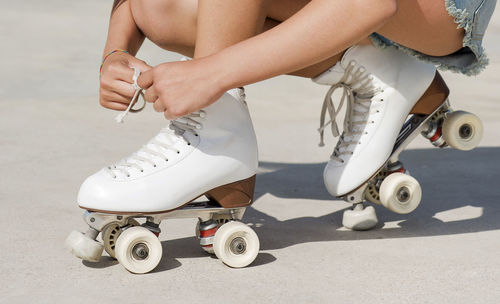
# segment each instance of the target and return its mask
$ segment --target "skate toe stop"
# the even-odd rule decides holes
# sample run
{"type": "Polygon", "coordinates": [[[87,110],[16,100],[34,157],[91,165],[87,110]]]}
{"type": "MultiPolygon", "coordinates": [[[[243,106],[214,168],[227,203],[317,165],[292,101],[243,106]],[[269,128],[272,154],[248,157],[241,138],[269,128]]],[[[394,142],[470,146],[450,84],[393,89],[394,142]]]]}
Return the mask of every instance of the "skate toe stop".
{"type": "Polygon", "coordinates": [[[104,246],[98,242],[89,238],[84,234],[80,232],[76,231],[72,231],[66,239],[65,244],[68,249],[77,257],[83,260],[94,262],[98,262],[102,254],[104,246]]]}
{"type": "Polygon", "coordinates": [[[378,220],[373,206],[369,206],[361,210],[346,210],[343,215],[343,223],[342,221],[344,227],[352,230],[359,231],[369,230],[376,226],[378,220]]]}

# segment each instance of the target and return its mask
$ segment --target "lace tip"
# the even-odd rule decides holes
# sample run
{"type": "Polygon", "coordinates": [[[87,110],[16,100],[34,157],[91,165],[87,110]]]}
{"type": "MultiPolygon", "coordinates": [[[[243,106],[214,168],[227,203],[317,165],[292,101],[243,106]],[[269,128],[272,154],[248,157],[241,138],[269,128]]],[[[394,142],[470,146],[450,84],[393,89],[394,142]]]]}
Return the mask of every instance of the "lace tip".
{"type": "Polygon", "coordinates": [[[124,121],[125,116],[124,113],[122,113],[118,114],[115,118],[115,121],[118,123],[123,123],[124,121]]]}
{"type": "Polygon", "coordinates": [[[325,145],[326,144],[322,141],[319,141],[321,142],[317,145],[320,147],[324,147],[325,145]]]}

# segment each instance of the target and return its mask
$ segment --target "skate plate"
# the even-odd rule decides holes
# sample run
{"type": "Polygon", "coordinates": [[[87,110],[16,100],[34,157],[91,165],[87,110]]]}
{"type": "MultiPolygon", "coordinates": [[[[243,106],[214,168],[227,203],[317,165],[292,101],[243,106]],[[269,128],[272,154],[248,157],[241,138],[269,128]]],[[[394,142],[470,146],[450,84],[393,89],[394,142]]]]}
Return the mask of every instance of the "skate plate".
{"type": "Polygon", "coordinates": [[[99,260],[104,247],[110,256],[115,258],[129,271],[133,273],[145,273],[154,269],[160,262],[163,248],[157,237],[161,231],[159,227],[162,220],[176,218],[198,218],[196,235],[202,248],[207,252],[214,253],[226,265],[237,268],[247,266],[255,260],[259,250],[259,240],[252,228],[240,222],[247,207],[224,208],[212,200],[205,201],[194,201],[185,205],[181,208],[162,213],[150,214],[133,213],[127,214],[117,214],[97,212],[86,210],[83,216],[89,227],[87,233],[72,232],[68,238],[67,244],[74,255],[85,260],[95,262],[99,260]],[[98,234],[102,235],[104,246],[96,240],[98,234]],[[139,224],[137,219],[142,220],[143,224],[139,224]]]}

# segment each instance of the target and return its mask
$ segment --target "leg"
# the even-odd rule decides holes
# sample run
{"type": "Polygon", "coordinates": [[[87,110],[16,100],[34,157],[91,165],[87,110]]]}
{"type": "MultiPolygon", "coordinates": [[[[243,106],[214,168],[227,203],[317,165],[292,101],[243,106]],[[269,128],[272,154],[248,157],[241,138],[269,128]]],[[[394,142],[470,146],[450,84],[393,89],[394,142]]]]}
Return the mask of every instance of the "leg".
{"type": "Polygon", "coordinates": [[[166,50],[177,52],[186,56],[193,57],[196,38],[197,26],[197,12],[198,0],[129,0],[132,13],[137,26],[144,34],[147,38],[160,47],[166,50]]]}
{"type": "MultiPolygon", "coordinates": [[[[166,50],[177,52],[190,57],[196,56],[201,57],[254,35],[274,27],[294,14],[309,2],[309,0],[284,0],[272,1],[268,7],[262,0],[256,1],[248,1],[247,7],[238,2],[238,11],[245,16],[238,14],[229,14],[220,10],[207,7],[205,12],[200,12],[203,16],[199,16],[198,0],[129,0],[134,19],[138,27],[153,43],[166,50]],[[263,21],[266,12],[261,7],[266,7],[270,16],[263,21]],[[238,23],[238,28],[230,27],[233,23],[238,23]],[[203,30],[197,30],[201,25],[207,26],[203,30]],[[244,26],[241,28],[241,20],[245,20],[244,26]],[[225,22],[214,24],[219,19],[225,22]],[[198,50],[195,56],[195,44],[198,50]],[[249,17],[249,9],[253,10],[249,17]],[[246,11],[240,8],[245,7],[246,11]],[[228,15],[233,16],[227,19],[228,15]],[[211,22],[213,27],[209,27],[211,22]],[[226,33],[221,36],[221,32],[226,33]]],[[[293,75],[311,78],[335,64],[341,57],[341,53],[323,62],[293,73],[293,75]]]]}
{"type": "MultiPolygon", "coordinates": [[[[251,36],[258,30],[262,21],[262,14],[267,15],[263,31],[271,28],[286,20],[307,4],[311,0],[271,0],[268,6],[261,0],[246,4],[248,8],[254,8],[253,12],[239,10],[238,25],[249,16],[241,31],[234,31],[231,26],[235,18],[231,17],[226,20],[227,16],[231,14],[217,12],[220,19],[228,22],[219,23],[216,30],[203,29],[207,37],[204,41],[201,34],[197,36],[199,23],[198,18],[198,0],[129,0],[134,18],[138,26],[150,40],[162,48],[189,56],[195,56],[194,48],[197,43],[202,43],[201,49],[207,48],[206,54],[213,52],[213,49],[227,46],[251,36]],[[227,35],[213,35],[218,31],[223,31],[227,35]],[[262,13],[262,7],[267,8],[267,12],[262,13]],[[215,46],[211,51],[210,43],[215,46]],[[221,30],[221,26],[225,26],[226,30],[221,30]]],[[[462,29],[458,29],[453,19],[447,12],[444,5],[444,0],[419,0],[415,1],[399,1],[399,9],[393,18],[381,28],[377,32],[400,44],[430,55],[446,55],[452,53],[461,48],[464,33],[462,29]]],[[[311,78],[332,66],[342,57],[340,53],[322,62],[291,74],[311,78]]],[[[205,23],[215,22],[214,17],[204,16],[205,23]]],[[[203,51],[197,56],[203,56],[203,51]]],[[[210,6],[207,11],[211,11],[210,6]]]]}
{"type": "MultiPolygon", "coordinates": [[[[416,50],[427,55],[438,56],[444,56],[458,51],[462,46],[464,35],[464,29],[457,29],[457,25],[454,20],[448,13],[446,9],[444,0],[419,0],[415,1],[398,1],[398,10],[394,17],[376,32],[402,45],[416,50]]],[[[307,4],[310,0],[274,0],[270,6],[268,16],[273,20],[266,24],[268,29],[286,20],[307,4]]],[[[342,54],[337,54],[329,59],[301,70],[291,73],[293,75],[310,78],[314,77],[334,65],[342,56],[342,54]]],[[[363,44],[370,43],[368,39],[361,40],[363,44]]]]}
{"type": "Polygon", "coordinates": [[[453,53],[461,48],[463,43],[464,33],[464,29],[457,29],[457,25],[452,17],[447,13],[444,0],[416,0],[414,1],[398,1],[398,11],[396,15],[377,32],[386,37],[400,44],[428,55],[437,56],[444,56],[453,53]]]}
{"type": "Polygon", "coordinates": [[[218,0],[206,0],[202,1],[198,1],[197,20],[197,28],[194,58],[207,56],[217,52],[227,47],[258,34],[262,32],[267,12],[267,0],[240,0],[236,1],[218,0]]]}

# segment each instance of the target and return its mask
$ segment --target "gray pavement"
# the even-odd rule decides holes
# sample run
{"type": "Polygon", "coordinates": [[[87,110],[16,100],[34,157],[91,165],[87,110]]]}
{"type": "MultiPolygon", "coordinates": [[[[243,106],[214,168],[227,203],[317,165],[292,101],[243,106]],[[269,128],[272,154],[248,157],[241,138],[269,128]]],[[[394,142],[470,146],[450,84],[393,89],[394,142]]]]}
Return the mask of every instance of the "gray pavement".
{"type": "MultiPolygon", "coordinates": [[[[110,1],[0,1],[0,202],[2,218],[0,225],[0,303],[390,303],[498,303],[500,296],[500,207],[499,203],[500,169],[500,11],[495,12],[485,43],[492,63],[482,75],[472,78],[445,73],[454,107],[474,112],[483,120],[486,132],[481,147],[471,152],[435,149],[422,139],[415,141],[402,157],[411,172],[420,182],[424,191],[422,205],[411,215],[397,215],[376,206],[380,223],[376,229],[366,232],[352,232],[341,227],[342,212],[348,205],[329,196],[324,188],[321,173],[335,139],[327,138],[327,148],[318,148],[317,126],[321,102],[326,89],[303,79],[280,77],[247,87],[247,94],[258,137],[261,163],[257,184],[255,204],[245,213],[244,222],[252,224],[260,237],[262,250],[253,266],[243,269],[231,269],[201,251],[193,234],[195,220],[172,220],[162,223],[164,256],[160,265],[152,274],[133,275],[106,256],[98,263],[83,263],[69,254],[62,245],[70,230],[85,228],[75,201],[79,185],[86,176],[132,152],[154,135],[166,122],[149,107],[144,113],[129,116],[124,126],[114,123],[114,113],[100,108],[97,101],[98,67],[104,39],[110,1]]],[[[154,64],[180,57],[160,50],[147,43],[139,56],[154,64]]]]}

